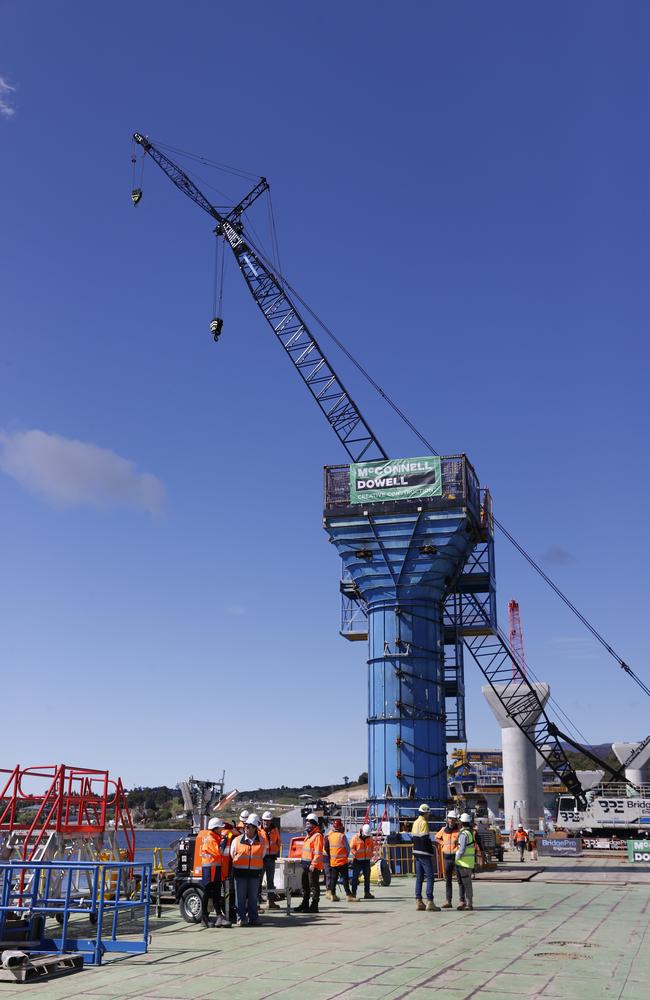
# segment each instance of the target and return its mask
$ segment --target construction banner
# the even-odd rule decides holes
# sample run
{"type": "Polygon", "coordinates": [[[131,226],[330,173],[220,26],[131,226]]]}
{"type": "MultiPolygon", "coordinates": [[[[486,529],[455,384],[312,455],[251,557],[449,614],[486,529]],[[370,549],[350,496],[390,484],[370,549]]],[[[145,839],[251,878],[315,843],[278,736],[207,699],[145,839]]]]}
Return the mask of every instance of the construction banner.
{"type": "Polygon", "coordinates": [[[353,464],[349,467],[350,481],[350,503],[367,503],[406,500],[442,495],[441,460],[437,455],[405,459],[397,459],[353,464]]]}

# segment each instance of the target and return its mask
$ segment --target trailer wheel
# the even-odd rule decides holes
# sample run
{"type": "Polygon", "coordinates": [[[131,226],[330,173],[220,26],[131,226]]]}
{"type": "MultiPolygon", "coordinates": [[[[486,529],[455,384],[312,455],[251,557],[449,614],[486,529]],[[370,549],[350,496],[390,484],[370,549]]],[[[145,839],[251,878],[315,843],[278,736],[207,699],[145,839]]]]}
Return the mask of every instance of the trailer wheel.
{"type": "Polygon", "coordinates": [[[392,877],[389,863],[386,859],[382,859],[380,862],[381,886],[389,886],[391,883],[391,877],[392,877]]]}
{"type": "Polygon", "coordinates": [[[180,897],[179,904],[180,913],[183,919],[189,923],[200,923],[202,913],[203,895],[202,891],[199,887],[191,886],[183,891],[180,897]]]}

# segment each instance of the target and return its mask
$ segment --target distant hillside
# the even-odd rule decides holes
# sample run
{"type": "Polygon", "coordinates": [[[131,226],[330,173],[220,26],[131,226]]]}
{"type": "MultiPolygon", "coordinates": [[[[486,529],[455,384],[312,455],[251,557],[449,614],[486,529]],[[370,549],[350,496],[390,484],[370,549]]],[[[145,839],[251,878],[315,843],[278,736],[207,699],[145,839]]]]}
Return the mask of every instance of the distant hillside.
{"type": "MultiPolygon", "coordinates": [[[[598,765],[587,756],[577,751],[568,744],[563,744],[563,747],[572,766],[577,770],[594,770],[598,769],[598,765]]],[[[620,764],[612,750],[611,743],[601,743],[603,744],[592,745],[588,747],[597,757],[614,767],[619,767],[620,764]]]]}

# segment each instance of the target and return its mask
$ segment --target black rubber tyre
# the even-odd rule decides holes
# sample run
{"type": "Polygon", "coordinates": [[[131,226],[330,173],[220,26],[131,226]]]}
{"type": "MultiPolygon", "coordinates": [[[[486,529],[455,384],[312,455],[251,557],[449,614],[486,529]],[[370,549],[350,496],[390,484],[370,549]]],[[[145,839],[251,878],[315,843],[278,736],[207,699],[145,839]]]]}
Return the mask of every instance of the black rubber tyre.
{"type": "Polygon", "coordinates": [[[180,898],[179,903],[180,914],[185,921],[189,923],[198,923],[201,921],[203,898],[203,892],[200,886],[190,886],[183,891],[180,898]]]}
{"type": "Polygon", "coordinates": [[[390,886],[392,876],[389,864],[385,859],[382,859],[380,863],[381,881],[381,886],[390,886]]]}

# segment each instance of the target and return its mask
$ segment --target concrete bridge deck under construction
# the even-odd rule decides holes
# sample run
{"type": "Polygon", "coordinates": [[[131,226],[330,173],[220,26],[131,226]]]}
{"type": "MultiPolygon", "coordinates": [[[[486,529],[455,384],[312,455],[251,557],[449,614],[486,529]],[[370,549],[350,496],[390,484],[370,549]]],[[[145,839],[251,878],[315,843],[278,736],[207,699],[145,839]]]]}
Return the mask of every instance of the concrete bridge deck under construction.
{"type": "MultiPolygon", "coordinates": [[[[282,912],[263,917],[263,927],[208,931],[179,921],[176,910],[169,906],[160,921],[153,921],[153,940],[149,955],[110,960],[102,968],[89,968],[68,978],[18,987],[0,983],[0,998],[35,996],[49,1000],[83,997],[112,1000],[123,997],[181,1000],[252,1000],[273,997],[279,1000],[400,1000],[515,1000],[520,997],[646,1000],[650,994],[650,866],[631,865],[615,857],[545,859],[539,865],[509,865],[504,871],[475,880],[475,912],[415,912],[412,879],[395,880],[389,888],[377,888],[375,900],[352,905],[324,903],[320,916],[287,918],[282,912]]],[[[441,902],[441,884],[436,882],[436,900],[441,902]]]]}

